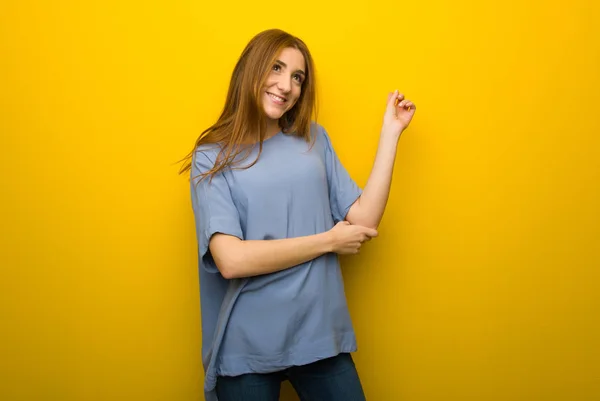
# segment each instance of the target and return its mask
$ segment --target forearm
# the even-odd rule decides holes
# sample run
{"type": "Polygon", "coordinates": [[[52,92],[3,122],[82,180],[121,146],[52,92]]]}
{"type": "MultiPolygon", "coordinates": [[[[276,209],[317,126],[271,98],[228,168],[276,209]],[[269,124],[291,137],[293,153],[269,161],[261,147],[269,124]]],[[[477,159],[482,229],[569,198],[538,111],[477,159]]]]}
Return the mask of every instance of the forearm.
{"type": "Polygon", "coordinates": [[[266,240],[242,240],[233,237],[225,238],[216,238],[211,241],[211,250],[216,263],[223,276],[228,279],[246,277],[277,272],[309,261],[331,251],[331,242],[328,233],[322,233],[313,235],[286,239],[266,240]]]}
{"type": "Polygon", "coordinates": [[[399,137],[381,135],[372,170],[366,184],[360,197],[350,209],[346,219],[352,224],[360,225],[376,229],[379,225],[383,216],[388,201],[397,149],[399,137]]]}

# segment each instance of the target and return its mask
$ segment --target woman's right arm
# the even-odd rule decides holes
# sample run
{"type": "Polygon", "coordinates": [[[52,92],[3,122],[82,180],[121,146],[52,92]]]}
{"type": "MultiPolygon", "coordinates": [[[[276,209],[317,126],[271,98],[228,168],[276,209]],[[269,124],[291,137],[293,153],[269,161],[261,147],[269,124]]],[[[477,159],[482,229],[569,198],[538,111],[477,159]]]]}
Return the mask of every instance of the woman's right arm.
{"type": "Polygon", "coordinates": [[[234,236],[218,233],[212,236],[209,246],[212,256],[222,276],[227,279],[239,278],[271,273],[289,268],[306,262],[316,258],[326,253],[333,252],[340,254],[356,254],[363,242],[377,236],[377,231],[373,229],[356,225],[352,225],[347,222],[340,222],[332,229],[324,233],[287,239],[265,240],[242,240],[234,236]]]}

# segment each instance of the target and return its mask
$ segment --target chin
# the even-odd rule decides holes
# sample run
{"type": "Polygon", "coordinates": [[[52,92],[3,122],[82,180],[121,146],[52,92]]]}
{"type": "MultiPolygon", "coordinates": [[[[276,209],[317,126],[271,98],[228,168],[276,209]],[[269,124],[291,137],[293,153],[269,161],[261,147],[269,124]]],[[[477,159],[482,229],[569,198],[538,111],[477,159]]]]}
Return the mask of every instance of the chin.
{"type": "Polygon", "coordinates": [[[264,110],[267,117],[268,118],[272,120],[277,120],[281,118],[285,113],[288,110],[273,110],[273,108],[265,107],[264,106],[264,110]]]}

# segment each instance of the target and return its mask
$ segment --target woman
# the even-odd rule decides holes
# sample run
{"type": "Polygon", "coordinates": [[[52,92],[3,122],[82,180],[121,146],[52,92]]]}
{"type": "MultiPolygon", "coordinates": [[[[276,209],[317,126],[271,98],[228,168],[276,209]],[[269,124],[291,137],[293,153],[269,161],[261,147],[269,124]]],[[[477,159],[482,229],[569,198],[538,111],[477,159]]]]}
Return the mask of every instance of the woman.
{"type": "Polygon", "coordinates": [[[310,53],[303,41],[281,30],[269,30],[256,35],[245,48],[233,72],[224,110],[216,123],[202,133],[181,172],[190,170],[192,199],[198,242],[206,400],[226,401],[278,401],[281,380],[289,380],[302,400],[355,401],[366,399],[350,353],[358,349],[344,294],[343,282],[337,254],[357,254],[362,244],[375,236],[387,202],[398,140],[415,113],[415,106],[396,91],[389,95],[373,169],[364,190],[357,186],[338,159],[325,128],[311,121],[315,102],[315,72],[310,53]]]}

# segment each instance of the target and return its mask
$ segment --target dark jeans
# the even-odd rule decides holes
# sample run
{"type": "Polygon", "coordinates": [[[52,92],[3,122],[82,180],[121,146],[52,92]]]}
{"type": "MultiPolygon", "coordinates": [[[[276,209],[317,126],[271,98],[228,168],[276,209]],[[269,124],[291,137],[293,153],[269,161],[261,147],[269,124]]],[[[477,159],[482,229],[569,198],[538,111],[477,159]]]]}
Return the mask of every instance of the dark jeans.
{"type": "Polygon", "coordinates": [[[280,372],[265,374],[248,374],[232,377],[218,376],[216,392],[219,401],[278,401],[282,381],[289,380],[297,393],[301,401],[365,401],[365,396],[351,354],[344,353],[335,357],[322,360],[308,365],[292,367],[280,372]]]}

